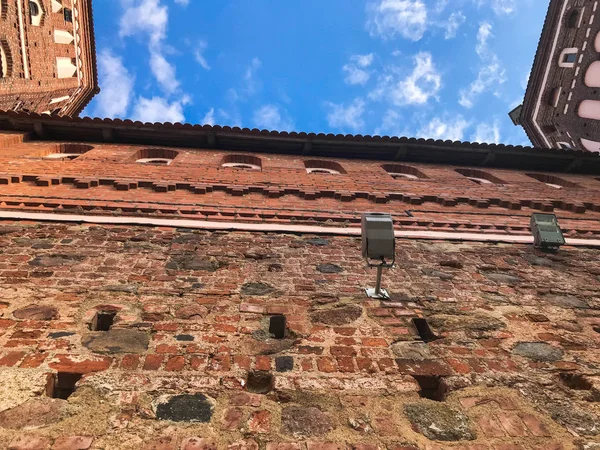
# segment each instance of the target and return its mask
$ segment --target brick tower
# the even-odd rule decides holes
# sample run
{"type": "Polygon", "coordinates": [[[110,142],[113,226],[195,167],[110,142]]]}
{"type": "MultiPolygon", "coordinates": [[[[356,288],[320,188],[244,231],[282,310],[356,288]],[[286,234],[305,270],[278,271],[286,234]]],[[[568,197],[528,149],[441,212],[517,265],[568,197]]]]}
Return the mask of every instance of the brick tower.
{"type": "Polygon", "coordinates": [[[0,110],[8,110],[42,113],[63,116],[71,116],[79,114],[95,94],[99,92],[96,69],[91,0],[17,0],[0,2],[0,62],[1,66],[0,93],[0,110]]]}
{"type": "Polygon", "coordinates": [[[600,87],[600,21],[597,0],[551,0],[530,75],[523,105],[510,113],[514,123],[522,125],[534,146],[555,148],[588,150],[594,152],[600,152],[600,102],[597,97],[600,87]]]}
{"type": "Polygon", "coordinates": [[[0,114],[0,361],[0,448],[18,449],[433,450],[557,450],[594,449],[600,441],[600,155],[588,152],[382,137],[281,133],[225,127],[135,123],[128,121],[71,118],[9,112],[0,114]],[[383,283],[391,297],[384,301],[364,295],[376,278],[361,257],[360,219],[365,210],[391,213],[396,237],[396,266],[384,272],[383,283]],[[529,224],[531,214],[556,213],[567,243],[556,254],[535,250],[529,224]]]}

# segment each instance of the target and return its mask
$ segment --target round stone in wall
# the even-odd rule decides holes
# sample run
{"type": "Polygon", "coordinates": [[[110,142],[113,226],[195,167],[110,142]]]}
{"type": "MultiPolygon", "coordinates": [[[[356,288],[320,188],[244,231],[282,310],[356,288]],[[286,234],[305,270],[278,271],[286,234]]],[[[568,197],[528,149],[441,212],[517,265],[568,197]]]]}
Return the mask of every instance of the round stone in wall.
{"type": "Polygon", "coordinates": [[[542,342],[520,342],[512,349],[512,353],[518,355],[526,357],[535,361],[548,362],[560,360],[564,353],[562,349],[554,347],[552,345],[542,342]]]}
{"type": "Polygon", "coordinates": [[[475,433],[471,430],[468,417],[463,413],[452,408],[443,403],[425,400],[418,403],[408,404],[403,407],[406,415],[415,429],[422,434],[431,440],[446,441],[475,440],[475,433]]]}
{"type": "Polygon", "coordinates": [[[322,273],[328,274],[339,273],[343,272],[344,269],[337,265],[328,263],[326,264],[321,264],[317,265],[317,270],[322,273]]]}
{"type": "Polygon", "coordinates": [[[58,310],[53,307],[40,305],[36,305],[32,304],[27,306],[23,308],[18,309],[13,312],[14,317],[21,319],[32,320],[53,320],[58,318],[58,310]]]}

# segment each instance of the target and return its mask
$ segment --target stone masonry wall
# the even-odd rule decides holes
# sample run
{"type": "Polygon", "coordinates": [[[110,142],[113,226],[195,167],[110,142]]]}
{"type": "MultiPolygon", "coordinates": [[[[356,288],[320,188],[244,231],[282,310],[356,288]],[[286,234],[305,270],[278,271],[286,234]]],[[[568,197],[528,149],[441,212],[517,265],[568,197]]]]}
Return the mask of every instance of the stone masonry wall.
{"type": "Polygon", "coordinates": [[[383,285],[393,294],[390,301],[367,300],[361,289],[374,284],[375,274],[360,258],[360,240],[346,237],[223,232],[191,232],[186,229],[1,222],[0,237],[0,449],[112,449],[425,450],[546,450],[597,449],[600,445],[600,259],[597,249],[563,247],[558,255],[541,254],[529,246],[406,240],[397,241],[397,267],[384,272],[383,285]]]}

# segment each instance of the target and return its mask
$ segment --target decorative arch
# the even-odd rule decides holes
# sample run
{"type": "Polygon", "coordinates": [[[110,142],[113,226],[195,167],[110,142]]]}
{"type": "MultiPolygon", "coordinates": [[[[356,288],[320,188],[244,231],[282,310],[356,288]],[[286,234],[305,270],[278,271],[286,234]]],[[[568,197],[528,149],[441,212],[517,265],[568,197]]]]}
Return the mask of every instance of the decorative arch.
{"type": "Polygon", "coordinates": [[[346,174],[346,172],[342,166],[338,163],[334,161],[320,160],[308,160],[304,162],[307,173],[336,174],[346,174]]]}
{"type": "Polygon", "coordinates": [[[221,162],[221,167],[230,168],[262,171],[262,163],[261,159],[255,156],[251,155],[230,154],[224,156],[221,162]]]}
{"type": "Polygon", "coordinates": [[[413,167],[401,164],[385,164],[381,166],[394,179],[410,179],[414,180],[419,179],[426,179],[427,177],[424,173],[413,167]]]}
{"type": "Polygon", "coordinates": [[[586,139],[582,138],[581,143],[582,147],[591,152],[600,153],[600,142],[586,139]]]}
{"type": "Polygon", "coordinates": [[[71,160],[75,159],[93,149],[94,147],[90,145],[80,144],[58,144],[44,151],[40,156],[46,159],[55,160],[71,160]]]}
{"type": "Polygon", "coordinates": [[[585,85],[589,87],[600,87],[600,61],[593,61],[589,66],[586,71],[585,75],[584,80],[585,85]]]}
{"type": "Polygon", "coordinates": [[[177,156],[178,156],[179,152],[173,150],[165,149],[149,148],[139,150],[134,154],[132,158],[135,162],[144,164],[163,165],[170,165],[177,156]]]}
{"type": "Polygon", "coordinates": [[[75,76],[77,72],[77,68],[75,64],[75,59],[68,57],[56,57],[57,73],[57,78],[71,78],[75,76]]]}
{"type": "Polygon", "coordinates": [[[580,188],[580,186],[575,183],[565,180],[562,178],[553,175],[536,173],[526,173],[527,176],[543,183],[551,187],[559,189],[564,187],[569,188],[580,188]]]}
{"type": "Polygon", "coordinates": [[[505,184],[504,181],[494,176],[487,172],[481,170],[473,169],[455,169],[456,172],[464,176],[474,182],[478,184],[505,184]]]}
{"type": "Polygon", "coordinates": [[[577,113],[579,117],[589,119],[600,120],[600,101],[596,100],[583,100],[579,105],[577,113]]]}
{"type": "Polygon", "coordinates": [[[576,8],[571,10],[566,14],[566,26],[569,28],[577,28],[579,25],[581,18],[580,10],[576,8]]]}
{"type": "Polygon", "coordinates": [[[54,29],[54,42],[58,44],[70,44],[74,41],[74,37],[69,31],[57,29],[54,29]]]}

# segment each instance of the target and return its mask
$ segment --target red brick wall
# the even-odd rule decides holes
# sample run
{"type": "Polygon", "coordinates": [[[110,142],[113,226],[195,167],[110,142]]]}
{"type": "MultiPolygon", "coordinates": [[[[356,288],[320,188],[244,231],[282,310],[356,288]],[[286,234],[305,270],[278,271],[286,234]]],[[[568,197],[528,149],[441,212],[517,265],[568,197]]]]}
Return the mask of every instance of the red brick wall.
{"type": "Polygon", "coordinates": [[[5,169],[0,187],[0,197],[8,208],[54,211],[87,211],[93,214],[111,214],[116,210],[132,215],[147,215],[222,220],[240,220],[250,222],[278,222],[358,224],[362,212],[372,210],[393,212],[398,227],[475,230],[490,232],[526,233],[531,213],[537,211],[552,211],[557,215],[564,230],[570,236],[596,236],[600,231],[600,181],[592,176],[564,174],[547,174],[553,182],[565,181],[569,187],[554,189],[518,170],[480,169],[503,183],[478,185],[456,171],[460,167],[415,164],[409,165],[427,178],[418,180],[394,179],[383,168],[381,162],[336,159],[347,173],[338,175],[306,174],[303,158],[281,155],[261,155],[262,171],[222,168],[220,164],[227,152],[206,150],[171,149],[179,153],[170,165],[147,165],[134,162],[142,146],[94,144],[92,150],[71,161],[53,161],[41,158],[57,147],[60,143],[30,141],[4,148],[0,155],[0,161],[5,169]]]}
{"type": "MultiPolygon", "coordinates": [[[[375,272],[366,268],[360,256],[360,241],[353,238],[270,234],[191,232],[169,228],[101,226],[4,222],[0,226],[0,448],[37,448],[250,449],[445,449],[508,450],[574,449],[598,440],[599,352],[600,259],[597,250],[566,248],[556,255],[539,254],[530,247],[398,240],[396,268],[384,272],[383,285],[393,294],[390,301],[369,301],[361,290],[373,284],[375,272]],[[204,395],[186,399],[205,413],[202,423],[160,421],[163,406],[173,395],[204,395]],[[48,376],[59,372],[85,374],[69,400],[52,400],[45,395],[48,376]],[[265,371],[274,376],[274,388],[267,394],[247,393],[246,379],[250,371],[265,371]],[[117,312],[111,331],[89,332],[89,323],[98,310],[117,312]],[[282,341],[268,337],[269,317],[284,313],[288,324],[287,336],[282,341]],[[411,321],[425,317],[438,339],[423,343],[411,321]],[[418,382],[441,382],[436,401],[420,399],[418,382]]],[[[189,413],[190,404],[176,411],[189,413]]]]}

